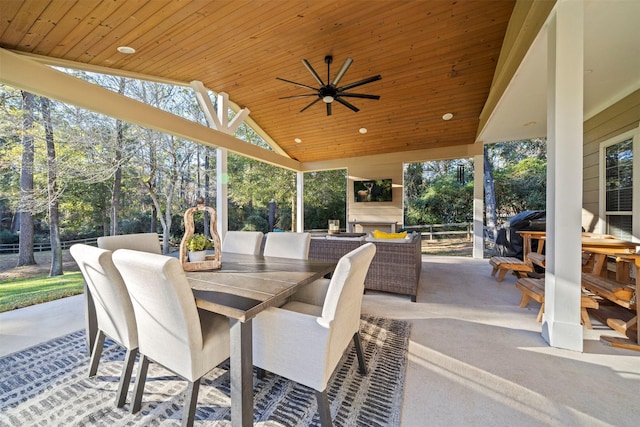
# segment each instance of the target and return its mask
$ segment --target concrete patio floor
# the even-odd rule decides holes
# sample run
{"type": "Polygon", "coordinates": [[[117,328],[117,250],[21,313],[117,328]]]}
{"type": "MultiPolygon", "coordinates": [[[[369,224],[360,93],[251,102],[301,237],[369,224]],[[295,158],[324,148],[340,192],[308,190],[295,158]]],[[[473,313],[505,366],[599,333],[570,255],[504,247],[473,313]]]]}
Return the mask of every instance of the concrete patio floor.
{"type": "MultiPolygon", "coordinates": [[[[535,321],[539,305],[532,301],[527,309],[518,308],[521,294],[515,287],[515,277],[509,274],[501,284],[490,276],[491,268],[488,261],[467,258],[423,255],[423,266],[417,302],[412,304],[408,297],[369,292],[364,296],[363,313],[408,320],[413,324],[410,343],[401,426],[636,426],[640,421],[640,406],[637,401],[640,388],[640,352],[609,347],[599,341],[600,335],[619,335],[592,318],[594,330],[584,329],[584,349],[582,353],[549,347],[540,335],[541,325],[535,321]]],[[[0,356],[5,355],[84,327],[83,295],[0,314],[0,356]]]]}

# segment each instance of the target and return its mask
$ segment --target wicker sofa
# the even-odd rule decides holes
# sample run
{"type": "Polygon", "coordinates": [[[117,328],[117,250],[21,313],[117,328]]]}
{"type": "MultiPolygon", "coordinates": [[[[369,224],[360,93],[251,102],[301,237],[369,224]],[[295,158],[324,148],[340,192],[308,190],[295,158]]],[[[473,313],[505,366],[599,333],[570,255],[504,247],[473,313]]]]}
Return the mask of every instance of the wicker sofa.
{"type": "Polygon", "coordinates": [[[314,260],[336,262],[345,254],[370,240],[376,245],[376,252],[365,281],[365,289],[403,294],[411,296],[411,300],[415,303],[421,268],[421,241],[419,233],[414,233],[409,239],[391,240],[373,239],[363,237],[359,238],[327,236],[312,236],[308,259],[314,260]]]}

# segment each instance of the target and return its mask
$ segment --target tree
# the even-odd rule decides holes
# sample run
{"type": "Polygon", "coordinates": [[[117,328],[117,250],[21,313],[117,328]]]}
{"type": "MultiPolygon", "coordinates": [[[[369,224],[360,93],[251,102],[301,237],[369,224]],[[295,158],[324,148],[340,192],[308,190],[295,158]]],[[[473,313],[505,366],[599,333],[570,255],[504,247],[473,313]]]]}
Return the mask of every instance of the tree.
{"type": "Polygon", "coordinates": [[[34,125],[35,96],[29,92],[21,91],[23,103],[22,142],[23,149],[21,166],[20,183],[20,224],[19,257],[17,266],[32,265],[36,264],[34,256],[34,220],[32,210],[31,212],[34,183],[34,157],[35,149],[34,138],[32,133],[34,125]]]}
{"type": "Polygon", "coordinates": [[[305,173],[304,178],[304,211],[305,229],[309,230],[316,229],[327,229],[329,219],[337,219],[341,220],[343,225],[346,225],[346,205],[347,183],[347,174],[345,169],[335,170],[305,173]]]}
{"type": "Polygon", "coordinates": [[[469,159],[457,159],[426,162],[418,165],[412,164],[406,166],[404,180],[409,183],[410,195],[405,194],[405,225],[441,224],[446,223],[466,222],[471,221],[473,201],[473,181],[466,182],[467,170],[473,170],[473,161],[469,159]]]}
{"type": "Polygon", "coordinates": [[[63,265],[59,221],[59,212],[56,159],[56,155],[53,129],[50,111],[50,100],[44,97],[40,97],[43,122],[45,130],[45,138],[47,150],[48,180],[47,179],[48,196],[49,218],[49,231],[52,256],[51,257],[50,276],[57,276],[63,274],[63,265]]]}
{"type": "Polygon", "coordinates": [[[491,239],[495,241],[497,234],[497,225],[496,202],[495,190],[493,174],[493,168],[489,158],[487,146],[486,148],[485,146],[483,155],[484,167],[484,182],[483,182],[485,198],[485,208],[486,226],[489,232],[491,239]]]}
{"type": "Polygon", "coordinates": [[[486,145],[486,151],[489,162],[489,167],[485,166],[485,178],[492,173],[495,190],[496,208],[496,217],[509,217],[526,210],[544,210],[546,203],[546,140],[542,138],[527,140],[522,140],[486,145]]]}

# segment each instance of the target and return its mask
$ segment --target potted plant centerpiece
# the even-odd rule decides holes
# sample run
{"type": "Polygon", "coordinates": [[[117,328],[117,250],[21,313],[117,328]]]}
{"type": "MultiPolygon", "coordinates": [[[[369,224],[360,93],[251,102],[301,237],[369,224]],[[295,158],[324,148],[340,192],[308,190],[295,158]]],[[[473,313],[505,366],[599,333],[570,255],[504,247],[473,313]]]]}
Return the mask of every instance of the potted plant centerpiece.
{"type": "Polygon", "coordinates": [[[205,261],[206,257],[206,249],[213,249],[215,246],[213,240],[207,238],[204,234],[196,233],[189,237],[186,244],[187,248],[189,252],[189,262],[200,262],[205,261]]]}

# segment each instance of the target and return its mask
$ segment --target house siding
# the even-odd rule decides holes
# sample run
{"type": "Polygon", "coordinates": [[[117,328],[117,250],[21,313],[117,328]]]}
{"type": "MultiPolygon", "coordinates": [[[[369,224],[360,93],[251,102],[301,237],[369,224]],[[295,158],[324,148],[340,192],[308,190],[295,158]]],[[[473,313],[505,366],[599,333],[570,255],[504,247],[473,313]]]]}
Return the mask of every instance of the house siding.
{"type": "MultiPolygon", "coordinates": [[[[593,232],[600,232],[601,228],[599,187],[600,177],[600,155],[599,151],[601,143],[638,127],[640,123],[640,89],[636,91],[584,122],[583,157],[583,201],[582,224],[586,231],[593,232]]],[[[635,211],[633,215],[639,215],[635,211]]]]}

